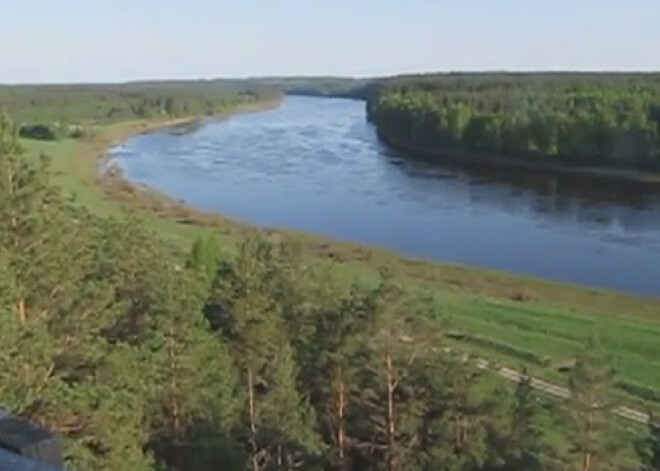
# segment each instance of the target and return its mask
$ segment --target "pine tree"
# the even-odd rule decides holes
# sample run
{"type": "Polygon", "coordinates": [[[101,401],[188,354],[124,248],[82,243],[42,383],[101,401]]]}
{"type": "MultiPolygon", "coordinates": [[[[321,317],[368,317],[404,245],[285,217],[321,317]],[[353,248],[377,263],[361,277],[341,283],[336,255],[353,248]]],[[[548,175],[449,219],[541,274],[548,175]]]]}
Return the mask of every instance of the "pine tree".
{"type": "Polygon", "coordinates": [[[247,237],[240,245],[236,261],[222,263],[206,311],[229,345],[241,374],[245,400],[243,436],[247,445],[250,467],[254,471],[258,471],[270,466],[288,470],[320,452],[320,443],[313,430],[313,416],[306,402],[297,390],[296,379],[297,373],[283,320],[273,297],[273,286],[277,285],[277,269],[272,246],[260,236],[247,237]]]}
{"type": "Polygon", "coordinates": [[[652,415],[647,425],[648,429],[646,436],[636,444],[637,451],[641,459],[643,471],[660,471],[660,423],[656,417],[652,415]]]}
{"type": "Polygon", "coordinates": [[[110,279],[99,275],[96,245],[100,237],[96,220],[80,209],[67,205],[57,190],[50,186],[47,159],[36,167],[21,157],[15,129],[6,118],[0,116],[0,217],[9,223],[0,226],[0,257],[4,287],[0,290],[11,308],[2,310],[3,353],[0,357],[0,387],[3,405],[14,413],[44,424],[65,436],[65,453],[68,461],[101,470],[116,468],[119,454],[136,469],[147,469],[151,460],[143,452],[139,424],[143,417],[128,412],[126,404],[132,403],[140,411],[140,394],[118,394],[118,377],[106,373],[113,368],[114,354],[103,334],[116,320],[121,310],[115,299],[110,279]],[[113,424],[112,420],[125,414],[125,419],[113,424]],[[124,401],[115,402],[122,395],[124,401]]]}
{"type": "Polygon", "coordinates": [[[220,246],[217,238],[213,233],[208,233],[197,238],[193,244],[189,258],[187,263],[188,267],[198,270],[206,276],[208,280],[212,280],[217,271],[221,255],[220,250],[220,246]]]}
{"type": "Polygon", "coordinates": [[[268,443],[271,449],[271,460],[276,469],[289,470],[302,467],[309,467],[312,460],[322,452],[323,447],[320,438],[315,431],[316,420],[315,413],[309,402],[301,396],[296,386],[297,370],[291,349],[285,342],[272,363],[267,393],[262,397],[263,403],[259,406],[262,426],[261,434],[264,439],[264,443],[268,443]]]}
{"type": "Polygon", "coordinates": [[[429,339],[423,328],[415,327],[415,322],[422,322],[427,316],[405,296],[400,286],[394,283],[389,273],[382,271],[380,284],[370,296],[368,309],[370,318],[366,337],[364,341],[367,374],[361,398],[368,413],[372,430],[370,439],[375,459],[382,460],[383,468],[388,471],[410,469],[410,455],[420,441],[419,426],[425,410],[418,387],[413,380],[412,371],[433,346],[434,335],[429,339]]]}
{"type": "MultiPolygon", "coordinates": [[[[66,261],[59,258],[68,254],[75,245],[60,242],[68,233],[61,231],[62,227],[71,227],[62,213],[59,196],[56,191],[48,186],[48,159],[42,158],[40,167],[31,166],[22,156],[23,150],[19,142],[17,128],[5,115],[0,115],[0,196],[0,219],[5,222],[0,230],[0,243],[5,249],[9,265],[15,276],[16,297],[14,307],[15,314],[21,323],[25,323],[30,315],[38,315],[31,308],[31,304],[43,301],[44,284],[53,282],[52,277],[45,275],[59,264],[66,266],[66,261]]],[[[64,277],[59,282],[66,282],[64,277]]]]}
{"type": "MultiPolygon", "coordinates": [[[[206,451],[202,443],[197,443],[200,427],[217,438],[227,436],[237,420],[237,378],[232,361],[226,348],[211,332],[202,312],[205,297],[204,282],[195,278],[194,273],[178,269],[171,261],[159,269],[160,279],[154,300],[147,319],[141,355],[150,366],[147,377],[150,387],[150,441],[161,450],[159,454],[177,469],[185,469],[190,459],[206,451]]],[[[231,448],[231,442],[221,447],[227,450],[231,448]]]]}
{"type": "Polygon", "coordinates": [[[582,471],[589,471],[597,467],[597,460],[607,454],[611,458],[613,443],[607,433],[611,428],[611,415],[614,405],[610,397],[610,393],[615,373],[609,358],[603,350],[597,337],[592,336],[577,357],[575,365],[570,374],[569,381],[569,388],[571,393],[570,404],[570,409],[572,417],[572,441],[574,445],[573,453],[580,457],[582,471]]]}
{"type": "Polygon", "coordinates": [[[429,400],[430,416],[436,418],[427,425],[430,431],[424,449],[428,456],[426,469],[461,470],[481,469],[489,456],[488,431],[491,417],[495,414],[496,401],[487,400],[489,396],[484,396],[478,393],[483,375],[476,367],[472,358],[457,352],[447,352],[437,362],[442,365],[441,376],[435,375],[430,377],[431,391],[435,392],[429,400]]]}
{"type": "Polygon", "coordinates": [[[351,440],[348,428],[348,420],[349,410],[353,408],[353,400],[358,394],[358,377],[361,367],[358,356],[360,345],[367,335],[365,319],[364,304],[366,293],[355,285],[349,293],[343,297],[332,291],[323,303],[325,309],[317,314],[315,336],[312,344],[314,348],[306,374],[310,383],[311,395],[319,413],[319,417],[326,440],[332,446],[328,462],[334,469],[345,470],[350,468],[351,440]]]}
{"type": "Polygon", "coordinates": [[[321,283],[330,281],[327,272],[324,279],[303,260],[301,247],[298,241],[291,239],[284,239],[273,246],[274,268],[276,273],[271,287],[272,297],[278,311],[282,317],[288,338],[293,348],[294,357],[299,365],[309,364],[310,343],[315,338],[316,320],[325,302],[331,302],[328,298],[328,293],[323,291],[329,285],[321,286],[321,283]]]}
{"type": "Polygon", "coordinates": [[[542,451],[542,434],[537,422],[540,411],[540,406],[532,385],[532,379],[523,367],[523,375],[518,383],[513,397],[513,401],[507,415],[508,426],[503,440],[490,444],[495,448],[494,452],[499,454],[502,458],[503,462],[500,469],[513,471],[517,470],[524,471],[533,471],[541,468],[539,457],[542,451]]]}

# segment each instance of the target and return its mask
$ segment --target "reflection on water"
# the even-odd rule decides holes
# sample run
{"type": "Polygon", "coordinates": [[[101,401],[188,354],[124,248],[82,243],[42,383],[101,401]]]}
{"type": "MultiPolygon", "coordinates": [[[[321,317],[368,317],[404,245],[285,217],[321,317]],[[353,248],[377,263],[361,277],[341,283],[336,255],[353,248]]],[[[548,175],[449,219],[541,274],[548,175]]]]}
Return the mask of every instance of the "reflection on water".
{"type": "MultiPolygon", "coordinates": [[[[585,230],[620,228],[634,238],[646,232],[658,243],[660,236],[660,186],[646,183],[588,178],[571,175],[556,175],[519,169],[500,169],[473,163],[465,166],[447,162],[440,164],[415,161],[409,156],[402,156],[389,151],[386,155],[391,163],[413,180],[428,179],[432,181],[423,191],[432,191],[438,180],[464,179],[469,188],[470,201],[473,206],[482,206],[513,214],[531,212],[539,219],[539,224],[573,223],[584,226],[585,230]]],[[[409,195],[402,198],[414,195],[414,189],[409,195]]]]}
{"type": "Polygon", "coordinates": [[[365,120],[364,103],[348,99],[290,98],[277,110],[240,116],[179,131],[136,136],[114,151],[114,160],[121,165],[129,178],[146,183],[200,208],[218,212],[261,225],[293,228],[391,248],[407,254],[655,295],[660,294],[660,190],[646,185],[501,169],[481,165],[459,166],[455,164],[433,165],[401,155],[381,145],[365,120]]]}

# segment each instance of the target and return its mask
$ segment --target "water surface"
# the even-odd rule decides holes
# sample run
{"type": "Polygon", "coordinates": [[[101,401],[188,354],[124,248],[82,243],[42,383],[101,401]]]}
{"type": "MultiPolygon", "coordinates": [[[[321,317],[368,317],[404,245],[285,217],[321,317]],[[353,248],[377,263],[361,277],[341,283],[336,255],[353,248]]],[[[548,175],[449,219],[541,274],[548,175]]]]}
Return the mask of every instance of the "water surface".
{"type": "Polygon", "coordinates": [[[510,171],[431,164],[402,156],[379,143],[371,126],[366,122],[364,102],[350,100],[300,97],[288,97],[278,109],[209,122],[186,132],[167,131],[137,136],[111,151],[114,158],[129,179],[149,185],[199,208],[263,226],[296,229],[397,250],[408,255],[496,269],[588,285],[607,287],[648,295],[660,295],[660,191],[638,185],[510,171]]]}

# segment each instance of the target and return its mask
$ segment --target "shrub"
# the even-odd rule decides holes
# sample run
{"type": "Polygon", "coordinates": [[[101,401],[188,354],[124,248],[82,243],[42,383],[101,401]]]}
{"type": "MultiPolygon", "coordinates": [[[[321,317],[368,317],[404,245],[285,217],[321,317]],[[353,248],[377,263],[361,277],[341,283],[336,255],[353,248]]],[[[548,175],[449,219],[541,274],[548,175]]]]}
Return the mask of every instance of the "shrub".
{"type": "Polygon", "coordinates": [[[20,137],[29,139],[46,140],[57,140],[58,138],[57,132],[51,127],[47,125],[41,124],[34,124],[30,125],[21,125],[19,132],[20,137]]]}
{"type": "Polygon", "coordinates": [[[85,138],[87,134],[84,129],[80,126],[70,127],[69,137],[73,139],[80,139],[85,138]]]}

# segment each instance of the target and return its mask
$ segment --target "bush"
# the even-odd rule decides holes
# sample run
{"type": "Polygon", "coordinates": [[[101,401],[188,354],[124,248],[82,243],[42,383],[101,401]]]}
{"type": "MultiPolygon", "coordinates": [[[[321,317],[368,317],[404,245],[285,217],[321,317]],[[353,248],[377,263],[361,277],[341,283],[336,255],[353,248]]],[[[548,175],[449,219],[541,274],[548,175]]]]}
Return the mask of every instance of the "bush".
{"type": "Polygon", "coordinates": [[[79,126],[78,126],[70,128],[69,137],[73,139],[80,139],[85,138],[87,134],[83,128],[79,126]]]}
{"type": "Polygon", "coordinates": [[[57,140],[58,138],[57,132],[51,127],[47,125],[41,124],[36,124],[32,125],[21,125],[19,132],[20,137],[29,139],[46,140],[57,140]]]}

